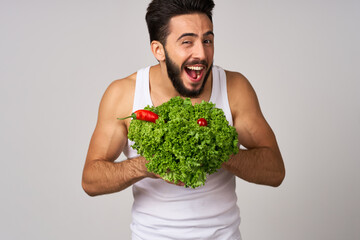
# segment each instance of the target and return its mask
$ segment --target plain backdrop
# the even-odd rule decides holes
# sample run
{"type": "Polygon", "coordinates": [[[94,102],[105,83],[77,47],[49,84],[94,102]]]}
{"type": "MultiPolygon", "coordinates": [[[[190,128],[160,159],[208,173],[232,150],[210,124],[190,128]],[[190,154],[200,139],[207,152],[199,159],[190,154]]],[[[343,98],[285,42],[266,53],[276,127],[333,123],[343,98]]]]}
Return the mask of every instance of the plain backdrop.
{"type": "MultiPolygon", "coordinates": [[[[99,102],[106,88],[113,80],[125,77],[145,66],[157,64],[149,49],[149,39],[144,18],[149,1],[111,0],[96,1],[92,0],[0,0],[0,115],[0,151],[1,155],[0,176],[0,240],[117,239],[130,239],[132,193],[130,188],[118,193],[93,198],[86,195],[81,188],[81,176],[89,141],[96,123],[99,102]]],[[[360,30],[360,2],[355,0],[217,0],[214,13],[215,51],[214,64],[244,74],[255,88],[264,114],[276,134],[286,166],[287,174],[283,184],[277,188],[256,185],[237,179],[237,191],[242,220],[240,227],[244,240],[300,240],[304,239],[349,240],[360,239],[360,179],[359,175],[360,111],[360,30]]]]}

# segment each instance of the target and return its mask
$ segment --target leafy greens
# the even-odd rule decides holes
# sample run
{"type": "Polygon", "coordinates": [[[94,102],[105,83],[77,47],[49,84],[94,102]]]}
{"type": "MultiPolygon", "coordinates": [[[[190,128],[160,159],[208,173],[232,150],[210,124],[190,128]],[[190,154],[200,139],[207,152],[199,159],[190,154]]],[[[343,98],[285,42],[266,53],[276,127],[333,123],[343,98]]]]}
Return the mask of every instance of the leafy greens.
{"type": "Polygon", "coordinates": [[[180,181],[184,183],[186,187],[190,187],[195,188],[204,185],[208,174],[212,174],[218,170],[223,162],[226,162],[231,154],[235,154],[239,151],[237,133],[234,127],[230,126],[225,117],[223,110],[215,107],[215,104],[203,101],[199,104],[192,105],[190,98],[175,97],[157,107],[148,106],[143,109],[152,111],[159,115],[159,119],[154,123],[134,119],[131,121],[128,134],[128,138],[134,142],[132,148],[136,150],[149,161],[146,166],[149,171],[159,175],[165,180],[176,183],[180,181]],[[208,124],[206,127],[197,125],[198,118],[205,118],[208,124]]]}

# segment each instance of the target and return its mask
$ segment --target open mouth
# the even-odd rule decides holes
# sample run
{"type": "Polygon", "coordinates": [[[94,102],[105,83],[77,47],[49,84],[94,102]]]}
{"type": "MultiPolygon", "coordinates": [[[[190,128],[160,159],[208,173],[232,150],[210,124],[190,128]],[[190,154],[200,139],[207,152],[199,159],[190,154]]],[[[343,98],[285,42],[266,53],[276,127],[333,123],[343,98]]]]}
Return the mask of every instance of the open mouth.
{"type": "Polygon", "coordinates": [[[185,66],[185,68],[184,68],[187,74],[192,81],[199,81],[202,77],[206,67],[198,65],[194,65],[192,66],[185,66]]]}

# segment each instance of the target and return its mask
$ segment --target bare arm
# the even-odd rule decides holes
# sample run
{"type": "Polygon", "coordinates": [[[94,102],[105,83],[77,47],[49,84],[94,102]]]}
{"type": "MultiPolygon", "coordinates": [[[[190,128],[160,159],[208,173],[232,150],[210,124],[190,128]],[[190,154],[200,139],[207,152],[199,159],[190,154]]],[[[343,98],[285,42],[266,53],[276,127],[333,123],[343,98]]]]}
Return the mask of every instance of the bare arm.
{"type": "Polygon", "coordinates": [[[247,148],[247,150],[240,150],[238,154],[232,156],[229,161],[223,164],[223,167],[237,176],[247,181],[259,184],[274,186],[279,186],[282,182],[285,176],[285,169],[281,154],[274,134],[272,130],[266,121],[261,112],[256,95],[248,80],[240,74],[236,73],[227,72],[230,105],[233,117],[234,125],[237,131],[240,144],[247,148]]]}
{"type": "Polygon", "coordinates": [[[91,196],[116,192],[120,191],[140,180],[146,177],[152,177],[152,174],[148,173],[145,166],[146,161],[144,157],[139,157],[119,162],[115,162],[121,153],[127,141],[127,130],[126,121],[117,120],[117,117],[123,117],[129,115],[132,110],[132,96],[133,92],[132,90],[133,84],[131,79],[124,79],[113,82],[106,91],[100,104],[99,111],[98,121],[90,143],[88,152],[83,172],[82,185],[85,192],[91,196]]]}

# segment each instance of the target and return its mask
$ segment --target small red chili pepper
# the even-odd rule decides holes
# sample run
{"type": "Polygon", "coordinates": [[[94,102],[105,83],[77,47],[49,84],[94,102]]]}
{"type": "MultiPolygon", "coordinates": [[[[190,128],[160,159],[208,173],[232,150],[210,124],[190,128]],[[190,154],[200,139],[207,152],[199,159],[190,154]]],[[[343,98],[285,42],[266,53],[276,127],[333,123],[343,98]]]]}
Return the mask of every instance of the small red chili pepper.
{"type": "Polygon", "coordinates": [[[137,110],[129,116],[124,118],[118,118],[118,120],[123,120],[129,118],[140,120],[151,122],[155,123],[159,116],[155,113],[148,110],[137,110]]]}
{"type": "Polygon", "coordinates": [[[197,120],[197,124],[199,124],[199,126],[207,126],[207,120],[203,118],[201,118],[197,120]]]}

